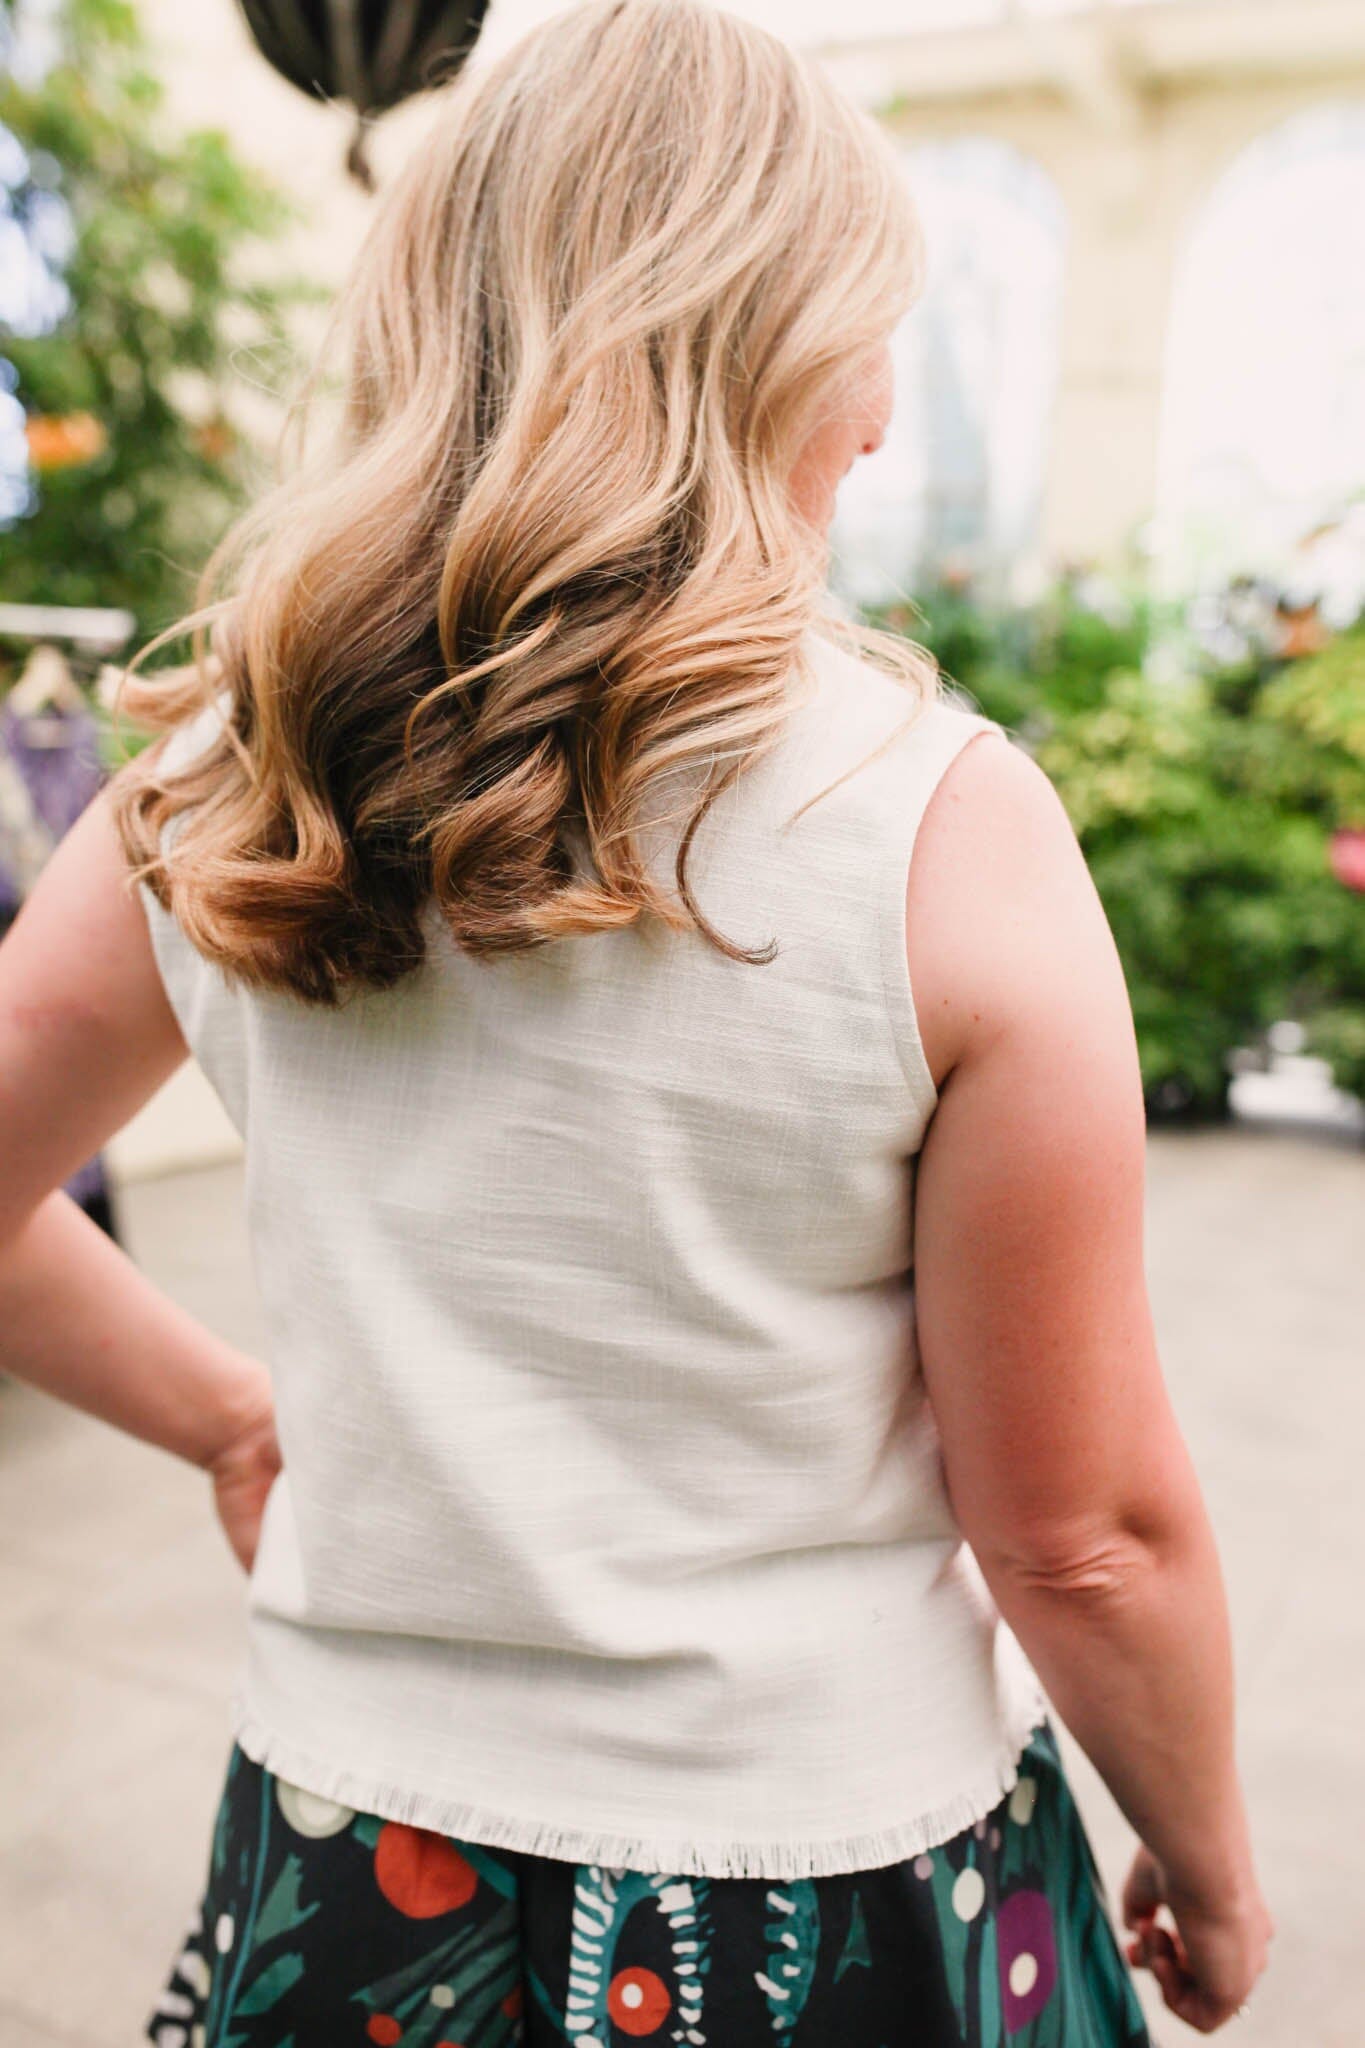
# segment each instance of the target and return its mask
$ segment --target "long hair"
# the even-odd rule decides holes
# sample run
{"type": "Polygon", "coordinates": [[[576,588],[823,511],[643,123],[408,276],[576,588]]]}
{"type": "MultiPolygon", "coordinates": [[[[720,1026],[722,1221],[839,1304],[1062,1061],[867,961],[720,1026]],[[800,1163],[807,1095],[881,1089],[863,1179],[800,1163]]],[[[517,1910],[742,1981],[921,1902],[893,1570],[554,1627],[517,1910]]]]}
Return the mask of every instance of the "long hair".
{"type": "Polygon", "coordinates": [[[119,770],[111,801],[129,863],[201,952],[243,983],[333,1005],[353,986],[389,988],[424,959],[423,915],[433,899],[458,946],[484,956],[655,917],[752,961],[705,920],[686,880],[687,849],[710,803],[779,739],[808,630],[862,655],[926,703],[938,674],[919,648],[839,616],[825,595],[826,544],[795,510],[787,487],[799,454],[846,378],[889,333],[917,293],[922,269],[918,224],[892,148],[873,121],[777,39],[700,0],[590,0],[543,23],[487,69],[469,69],[440,91],[435,124],[379,207],[281,441],[283,479],[229,534],[204,570],[195,611],[141,654],[192,631],[195,658],[184,668],[125,675],[117,708],[162,737],[119,770]],[[660,888],[639,848],[643,800],[659,777],[697,772],[701,791],[676,848],[677,898],[660,888]],[[165,734],[216,701],[222,728],[188,766],[162,766],[165,734]],[[345,343],[341,384],[323,451],[308,447],[330,342],[345,343]]]}

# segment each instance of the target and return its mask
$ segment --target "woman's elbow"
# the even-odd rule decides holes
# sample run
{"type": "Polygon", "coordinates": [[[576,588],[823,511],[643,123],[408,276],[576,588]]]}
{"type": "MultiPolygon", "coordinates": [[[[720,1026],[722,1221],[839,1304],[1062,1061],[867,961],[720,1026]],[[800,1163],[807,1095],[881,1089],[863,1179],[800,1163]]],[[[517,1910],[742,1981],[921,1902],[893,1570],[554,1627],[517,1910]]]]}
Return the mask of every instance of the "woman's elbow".
{"type": "Polygon", "coordinates": [[[991,1588],[1008,1587],[1020,1598],[1104,1608],[1126,1605],[1172,1569],[1177,1569],[1199,1548],[1206,1525],[1199,1494],[1182,1489],[1140,1506],[1095,1513],[1063,1522],[1036,1522],[976,1548],[976,1555],[991,1588]]]}

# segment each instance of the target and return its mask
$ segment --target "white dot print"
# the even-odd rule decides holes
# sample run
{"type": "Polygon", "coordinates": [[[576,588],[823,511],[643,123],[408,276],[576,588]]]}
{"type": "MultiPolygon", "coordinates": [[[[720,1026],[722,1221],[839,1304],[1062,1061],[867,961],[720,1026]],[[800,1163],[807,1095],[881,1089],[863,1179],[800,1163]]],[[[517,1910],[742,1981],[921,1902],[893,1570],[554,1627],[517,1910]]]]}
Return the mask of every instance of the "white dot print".
{"type": "Polygon", "coordinates": [[[1016,1998],[1023,1999],[1031,1992],[1038,1979],[1038,1962],[1032,1953],[1022,1952],[1015,1957],[1009,1967],[1008,1978],[1010,1991],[1016,1998]]]}
{"type": "Polygon", "coordinates": [[[215,1946],[219,1954],[225,1954],[230,1950],[234,1936],[234,1925],[232,1917],[226,1913],[219,1916],[215,1930],[215,1946]]]}
{"type": "Polygon", "coordinates": [[[1021,1826],[1028,1825],[1032,1817],[1037,1797],[1037,1784],[1034,1778],[1026,1776],[1019,1779],[1010,1796],[1009,1803],[1009,1814],[1012,1821],[1021,1826]]]}
{"type": "Polygon", "coordinates": [[[305,1790],[277,1777],[276,1784],[277,1802],[284,1817],[294,1831],[307,1838],[323,1839],[339,1833],[349,1825],[356,1813],[353,1808],[305,1790]]]}
{"type": "Polygon", "coordinates": [[[980,1911],[985,1899],[985,1885],[980,1873],[973,1867],[962,1871],[955,1881],[952,1892],[952,1906],[958,1918],[965,1922],[973,1920],[980,1911]]]}
{"type": "Polygon", "coordinates": [[[195,1994],[206,1999],[210,1991],[211,1977],[207,1959],[196,1950],[188,1949],[179,1957],[178,1966],[181,1976],[195,1994]]]}

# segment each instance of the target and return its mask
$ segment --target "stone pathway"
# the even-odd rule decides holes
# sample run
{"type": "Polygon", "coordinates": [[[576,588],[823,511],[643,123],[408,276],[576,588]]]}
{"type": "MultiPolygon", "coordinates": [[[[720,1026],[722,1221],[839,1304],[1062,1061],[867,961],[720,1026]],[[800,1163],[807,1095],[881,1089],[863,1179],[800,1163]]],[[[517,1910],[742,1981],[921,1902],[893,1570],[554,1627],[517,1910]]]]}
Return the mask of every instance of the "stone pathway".
{"type": "MultiPolygon", "coordinates": [[[[1253,2011],[1227,2032],[1238,2048],[1360,2048],[1360,1819],[1365,1813],[1365,1518],[1361,1511],[1365,1433],[1365,1154],[1349,1134],[1237,1125],[1207,1133],[1153,1133],[1149,1151],[1147,1260],[1162,1356],[1222,1543],[1237,1638],[1244,1765],[1279,1942],[1253,2011]]],[[[0,1634],[8,1649],[0,1728],[0,2048],[132,2048],[197,1898],[229,1739],[226,1707],[238,1655],[243,1583],[210,1514],[207,1482],[196,1472],[15,1385],[0,1385],[0,1634]]],[[[241,1169],[234,1165],[134,1184],[121,1207],[130,1248],[162,1286],[238,1344],[259,1350],[262,1338],[241,1226],[241,1169]]],[[[1068,1743],[1068,1760],[1109,1884],[1117,1890],[1131,1849],[1127,1829],[1084,1758],[1068,1743]]],[[[1196,2038],[1149,2000],[1163,2048],[1196,2038]]]]}

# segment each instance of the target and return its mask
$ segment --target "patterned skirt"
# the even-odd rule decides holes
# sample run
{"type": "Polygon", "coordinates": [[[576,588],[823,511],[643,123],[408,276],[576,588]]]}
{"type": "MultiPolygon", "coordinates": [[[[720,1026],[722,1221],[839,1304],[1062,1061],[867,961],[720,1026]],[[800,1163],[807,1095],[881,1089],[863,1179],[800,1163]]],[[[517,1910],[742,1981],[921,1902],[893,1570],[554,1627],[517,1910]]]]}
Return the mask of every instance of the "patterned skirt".
{"type": "Polygon", "coordinates": [[[1112,1930],[1092,1851],[1063,1770],[1053,1729],[1045,1723],[1029,1740],[1015,1789],[976,1826],[913,1859],[864,1872],[800,1880],[710,1879],[587,1865],[484,1847],[350,1810],[290,1785],[233,1747],[214,1831],[203,1904],[145,2031],[158,2048],[627,2048],[638,2042],[712,2048],[1152,2048],[1130,1975],[1112,1930]]]}

